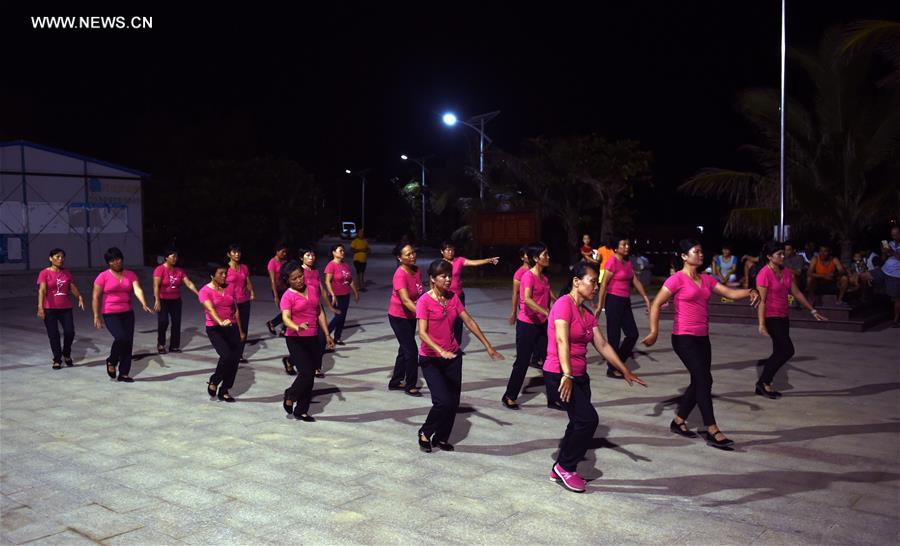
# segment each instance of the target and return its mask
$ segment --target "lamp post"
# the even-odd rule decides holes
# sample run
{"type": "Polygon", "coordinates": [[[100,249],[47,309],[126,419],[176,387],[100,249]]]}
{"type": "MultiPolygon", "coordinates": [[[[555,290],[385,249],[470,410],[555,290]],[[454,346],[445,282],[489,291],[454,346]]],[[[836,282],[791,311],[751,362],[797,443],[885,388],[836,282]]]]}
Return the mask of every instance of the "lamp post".
{"type": "Polygon", "coordinates": [[[366,176],[373,170],[370,168],[369,168],[358,171],[352,171],[349,169],[345,169],[345,173],[349,175],[354,175],[360,177],[362,182],[361,189],[361,218],[360,229],[365,229],[365,194],[366,176]]]}
{"type": "Polygon", "coordinates": [[[784,168],[784,143],[785,121],[785,63],[786,41],[785,12],[785,6],[786,0],[782,0],[781,5],[781,71],[780,94],[780,151],[779,177],[780,187],[780,210],[778,235],[777,240],[783,243],[786,239],[785,228],[785,191],[784,168]]]}
{"type": "Polygon", "coordinates": [[[421,167],[421,187],[422,227],[422,238],[423,242],[427,238],[426,223],[426,197],[425,193],[426,183],[426,169],[425,162],[432,157],[432,155],[424,156],[420,158],[412,158],[402,153],[401,159],[405,161],[412,161],[421,167]]]}
{"type": "Polygon", "coordinates": [[[489,146],[493,141],[485,134],[484,129],[485,124],[490,121],[498,115],[500,110],[474,116],[465,121],[459,119],[451,112],[445,113],[442,117],[443,122],[448,126],[453,126],[457,123],[461,123],[475,130],[480,135],[479,157],[480,189],[480,199],[483,203],[484,197],[484,156],[485,140],[487,140],[489,146]]]}

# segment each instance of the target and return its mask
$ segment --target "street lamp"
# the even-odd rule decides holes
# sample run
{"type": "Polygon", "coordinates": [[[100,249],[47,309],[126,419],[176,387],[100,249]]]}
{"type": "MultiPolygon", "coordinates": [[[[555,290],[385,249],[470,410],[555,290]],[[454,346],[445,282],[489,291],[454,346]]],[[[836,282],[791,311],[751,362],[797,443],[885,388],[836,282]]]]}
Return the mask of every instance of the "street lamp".
{"type": "MultiPolygon", "coordinates": [[[[427,238],[426,225],[426,198],[425,194],[426,182],[426,169],[425,162],[433,155],[424,156],[420,158],[411,158],[404,154],[401,154],[401,159],[405,161],[411,161],[417,164],[421,167],[421,191],[422,213],[422,238],[423,242],[427,238]]],[[[445,121],[448,116],[453,117],[454,123],[455,123],[455,117],[451,114],[445,114],[445,121]]]]}
{"type": "Polygon", "coordinates": [[[480,138],[479,172],[480,174],[480,199],[483,203],[484,197],[484,174],[483,170],[484,164],[484,154],[485,140],[487,140],[489,146],[493,141],[485,134],[484,129],[485,124],[490,121],[500,113],[500,110],[474,116],[466,121],[459,120],[456,115],[450,112],[443,114],[442,119],[445,124],[452,127],[458,122],[463,124],[475,130],[479,134],[480,138]]]}
{"type": "Polygon", "coordinates": [[[349,175],[354,175],[360,177],[362,182],[361,191],[361,221],[359,229],[365,229],[365,193],[366,177],[374,169],[368,168],[358,171],[352,171],[349,169],[345,169],[345,173],[349,175]]]}

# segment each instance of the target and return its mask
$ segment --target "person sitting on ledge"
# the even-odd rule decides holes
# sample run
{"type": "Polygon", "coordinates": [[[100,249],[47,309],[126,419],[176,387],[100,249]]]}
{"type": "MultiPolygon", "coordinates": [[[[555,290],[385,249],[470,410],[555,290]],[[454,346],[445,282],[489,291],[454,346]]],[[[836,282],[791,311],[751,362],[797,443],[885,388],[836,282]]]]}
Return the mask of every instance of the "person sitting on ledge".
{"type": "Polygon", "coordinates": [[[849,282],[846,271],[839,259],[830,255],[830,245],[821,245],[817,256],[813,257],[810,262],[807,274],[807,298],[813,300],[817,295],[830,294],[837,294],[837,305],[846,305],[843,300],[849,286],[849,282]]]}

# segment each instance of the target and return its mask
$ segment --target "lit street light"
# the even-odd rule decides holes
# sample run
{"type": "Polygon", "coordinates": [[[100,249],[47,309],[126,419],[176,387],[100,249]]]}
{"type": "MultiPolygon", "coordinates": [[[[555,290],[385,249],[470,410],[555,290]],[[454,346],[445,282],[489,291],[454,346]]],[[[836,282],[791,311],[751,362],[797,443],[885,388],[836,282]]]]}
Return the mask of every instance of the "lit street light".
{"type": "Polygon", "coordinates": [[[365,194],[366,176],[373,170],[370,168],[369,168],[354,172],[349,169],[345,169],[345,173],[349,175],[354,175],[360,177],[362,181],[361,192],[361,220],[359,229],[365,229],[365,194]]]}
{"type": "MultiPolygon", "coordinates": [[[[421,167],[421,188],[420,188],[422,207],[422,239],[423,241],[427,238],[426,225],[426,197],[425,193],[426,183],[426,168],[425,163],[430,157],[434,157],[430,155],[419,158],[411,158],[404,154],[401,154],[401,159],[405,161],[411,161],[417,164],[421,167]]],[[[446,123],[448,116],[452,117],[455,124],[456,118],[451,114],[446,114],[444,117],[446,123]]]]}
{"type": "Polygon", "coordinates": [[[487,140],[489,145],[493,142],[484,132],[485,124],[501,113],[499,110],[475,116],[466,121],[458,120],[455,114],[448,112],[442,115],[442,119],[445,124],[452,127],[459,122],[475,130],[479,134],[480,138],[479,172],[480,174],[480,199],[483,203],[484,197],[484,174],[483,170],[484,164],[484,154],[485,140],[487,140]]]}

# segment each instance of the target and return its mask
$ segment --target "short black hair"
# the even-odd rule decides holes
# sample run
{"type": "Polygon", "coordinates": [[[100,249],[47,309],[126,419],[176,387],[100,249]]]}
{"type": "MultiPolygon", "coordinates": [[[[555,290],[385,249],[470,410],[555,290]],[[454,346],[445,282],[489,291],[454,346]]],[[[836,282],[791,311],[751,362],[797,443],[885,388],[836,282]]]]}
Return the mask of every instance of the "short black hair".
{"type": "Polygon", "coordinates": [[[699,240],[692,238],[686,238],[679,241],[678,246],[682,254],[687,254],[692,248],[701,244],[699,240]]]}
{"type": "Polygon", "coordinates": [[[54,248],[49,251],[49,253],[48,257],[52,257],[58,254],[62,254],[63,256],[67,255],[63,249],[59,248],[54,248]]]}
{"type": "Polygon", "coordinates": [[[171,246],[164,249],[162,254],[164,258],[169,256],[170,255],[174,254],[178,254],[178,250],[174,247],[171,246]]]}
{"type": "Polygon", "coordinates": [[[302,271],[302,264],[295,260],[291,260],[284,265],[281,270],[280,275],[282,283],[286,286],[289,286],[289,279],[292,272],[299,269],[302,271]]]}
{"type": "Polygon", "coordinates": [[[277,242],[274,248],[276,252],[280,250],[288,250],[289,248],[288,244],[283,241],[278,241],[280,242],[277,242]]]}
{"type": "Polygon", "coordinates": [[[109,247],[104,254],[104,259],[107,264],[115,260],[120,259],[125,260],[122,251],[117,247],[109,247]]]}
{"type": "Polygon", "coordinates": [[[227,253],[229,253],[233,251],[242,251],[241,246],[236,243],[232,243],[228,245],[227,249],[227,253]]]}
{"type": "Polygon", "coordinates": [[[785,243],[777,241],[771,240],[764,244],[763,249],[763,255],[767,258],[773,255],[779,251],[784,251],[785,247],[785,243]]]}
{"type": "Polygon", "coordinates": [[[526,250],[529,265],[533,267],[535,265],[540,254],[547,250],[547,245],[542,242],[533,242],[528,245],[526,250]]]}
{"type": "Polygon", "coordinates": [[[212,277],[216,274],[218,270],[223,269],[228,270],[229,266],[228,262],[224,260],[217,260],[207,263],[207,270],[210,277],[212,277]]]}
{"type": "Polygon", "coordinates": [[[433,278],[443,274],[452,274],[452,265],[445,260],[441,259],[433,260],[429,265],[428,270],[428,274],[429,278],[433,278]]]}
{"type": "Polygon", "coordinates": [[[409,242],[405,240],[402,240],[393,247],[392,251],[392,255],[399,259],[401,255],[402,251],[406,246],[410,246],[415,252],[415,247],[409,242]]]}

